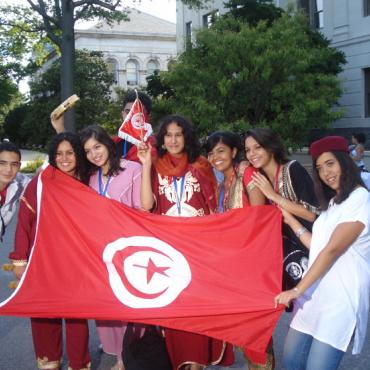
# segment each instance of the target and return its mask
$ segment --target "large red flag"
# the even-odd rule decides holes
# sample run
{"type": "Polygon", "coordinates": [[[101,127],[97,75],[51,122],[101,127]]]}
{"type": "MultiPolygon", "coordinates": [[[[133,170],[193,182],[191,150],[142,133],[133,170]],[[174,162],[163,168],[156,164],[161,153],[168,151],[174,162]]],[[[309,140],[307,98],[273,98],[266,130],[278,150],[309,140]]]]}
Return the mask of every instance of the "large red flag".
{"type": "MultiPolygon", "coordinates": [[[[131,209],[117,202],[101,196],[81,183],[49,166],[40,176],[38,187],[38,222],[35,242],[26,271],[12,296],[0,304],[0,315],[36,317],[59,317],[113,319],[150,323],[208,335],[247,348],[250,355],[264,352],[282,310],[274,308],[273,298],[281,289],[282,262],[281,217],[279,210],[271,206],[261,206],[231,211],[224,214],[195,218],[181,218],[155,215],[131,209]]],[[[256,355],[256,361],[264,359],[256,355]]]]}

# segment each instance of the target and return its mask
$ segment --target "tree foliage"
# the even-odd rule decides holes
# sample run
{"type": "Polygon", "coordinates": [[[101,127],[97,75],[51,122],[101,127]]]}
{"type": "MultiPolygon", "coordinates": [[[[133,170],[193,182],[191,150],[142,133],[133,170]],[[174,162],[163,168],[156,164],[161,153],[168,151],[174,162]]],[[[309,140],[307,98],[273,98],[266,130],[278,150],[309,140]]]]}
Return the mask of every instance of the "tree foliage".
{"type": "MultiPolygon", "coordinates": [[[[119,8],[122,2],[121,0],[79,0],[75,1],[69,0],[27,0],[28,7],[16,5],[0,7],[0,11],[3,16],[3,25],[7,27],[15,27],[20,33],[29,32],[38,33],[42,39],[45,35],[50,43],[56,47],[61,53],[60,75],[61,85],[61,90],[60,97],[62,101],[74,93],[74,72],[75,44],[74,31],[75,23],[80,20],[104,19],[110,24],[114,21],[119,21],[127,19],[125,11],[119,8]]],[[[65,114],[66,126],[73,131],[75,130],[74,113],[70,111],[65,114]]]]}
{"type": "Polygon", "coordinates": [[[341,92],[336,75],[345,61],[343,54],[335,49],[329,47],[326,39],[309,29],[306,17],[301,14],[294,15],[282,14],[270,25],[268,21],[261,21],[255,28],[242,19],[228,15],[220,19],[210,28],[197,32],[196,44],[183,53],[172,70],[153,77],[148,86],[148,91],[156,97],[154,107],[162,113],[176,112],[186,115],[196,124],[200,133],[204,135],[217,129],[229,129],[237,131],[245,131],[248,127],[259,126],[268,126],[280,133],[288,145],[297,146],[304,144],[311,128],[324,127],[334,120],[340,118],[341,113],[331,110],[341,92]]]}
{"type": "MultiPolygon", "coordinates": [[[[12,112],[8,116],[5,123],[5,133],[13,140],[23,145],[37,144],[44,147],[48,140],[54,133],[50,123],[50,114],[60,101],[60,81],[58,72],[60,67],[60,57],[36,80],[30,84],[30,102],[12,112]]],[[[78,130],[90,124],[106,122],[112,120],[107,111],[107,107],[109,106],[111,93],[110,88],[113,82],[113,78],[112,74],[108,72],[107,66],[101,52],[92,52],[81,50],[76,51],[76,83],[75,92],[82,99],[76,106],[77,128],[78,130]]]]}

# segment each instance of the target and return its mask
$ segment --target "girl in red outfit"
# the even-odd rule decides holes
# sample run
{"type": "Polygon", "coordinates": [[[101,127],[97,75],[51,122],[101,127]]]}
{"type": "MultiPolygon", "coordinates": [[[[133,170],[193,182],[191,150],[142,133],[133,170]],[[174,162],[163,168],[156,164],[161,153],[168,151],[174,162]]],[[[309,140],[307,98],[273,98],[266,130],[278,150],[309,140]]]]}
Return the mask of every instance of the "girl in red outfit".
{"type": "MultiPolygon", "coordinates": [[[[200,155],[200,145],[196,136],[194,127],[184,118],[180,116],[175,115],[166,117],[159,130],[157,137],[158,160],[152,165],[152,158],[150,154],[150,146],[143,144],[139,147],[138,156],[143,165],[142,173],[141,196],[142,208],[160,214],[172,216],[189,217],[208,215],[216,209],[215,192],[216,183],[211,166],[206,159],[200,155]]],[[[174,370],[181,369],[199,370],[205,365],[216,364],[223,364],[227,365],[233,363],[232,347],[221,341],[210,338],[203,335],[165,328],[165,337],[168,350],[174,370]]]]}
{"type": "MultiPolygon", "coordinates": [[[[26,189],[21,201],[15,238],[15,249],[9,256],[13,263],[14,267],[13,271],[17,279],[21,278],[25,270],[34,240],[37,220],[37,184],[38,176],[35,176],[26,189]]],[[[31,324],[34,347],[37,360],[38,369],[61,369],[63,339],[62,341],[62,319],[40,318],[31,318],[31,324]]],[[[73,177],[82,182],[87,183],[87,173],[84,153],[78,135],[66,132],[55,136],[50,144],[49,153],[49,164],[68,175],[73,177]]],[[[88,341],[89,337],[87,320],[81,319],[65,319],[66,329],[66,343],[70,370],[86,370],[90,368],[90,357],[88,351],[88,341]]],[[[48,263],[57,263],[57,261],[51,261],[48,263]]]]}

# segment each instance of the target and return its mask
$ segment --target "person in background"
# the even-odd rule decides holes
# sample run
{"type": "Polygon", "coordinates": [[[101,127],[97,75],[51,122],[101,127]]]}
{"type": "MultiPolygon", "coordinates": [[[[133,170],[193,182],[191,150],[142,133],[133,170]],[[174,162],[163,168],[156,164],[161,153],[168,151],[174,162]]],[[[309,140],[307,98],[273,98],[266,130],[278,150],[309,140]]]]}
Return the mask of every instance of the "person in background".
{"type": "MultiPolygon", "coordinates": [[[[117,136],[112,137],[112,138],[116,144],[117,150],[120,156],[123,158],[140,163],[140,162],[137,156],[137,147],[132,143],[128,142],[128,141],[117,136]]],[[[133,90],[127,92],[123,99],[122,103],[122,107],[121,116],[123,122],[130,111],[137,97],[136,92],[133,90]]],[[[148,95],[143,92],[138,91],[138,97],[141,102],[143,107],[143,111],[144,115],[150,119],[150,115],[152,107],[152,103],[151,99],[148,95]]],[[[154,136],[149,136],[148,140],[152,147],[152,154],[154,157],[157,155],[155,147],[155,140],[154,136]]]]}
{"type": "Polygon", "coordinates": [[[319,369],[332,370],[338,369],[340,362],[351,340],[353,339],[353,354],[359,354],[365,341],[369,309],[370,283],[370,196],[361,179],[358,169],[348,154],[348,142],[341,136],[328,136],[311,144],[310,151],[313,161],[313,170],[315,187],[322,211],[315,222],[311,233],[293,216],[283,209],[284,221],[310,250],[308,269],[303,278],[295,288],[282,292],[275,297],[275,303],[287,305],[294,299],[294,315],[285,341],[284,356],[284,369],[289,370],[315,370],[319,369]]]}
{"type": "MultiPolygon", "coordinates": [[[[101,127],[97,125],[92,125],[87,127],[80,132],[81,143],[84,149],[87,160],[91,163],[89,185],[101,195],[122,203],[130,207],[138,209],[141,207],[140,200],[141,178],[141,165],[135,162],[120,158],[116,150],[115,144],[106,131],[101,127]]],[[[111,370],[124,370],[124,366],[122,356],[122,345],[127,323],[120,321],[110,321],[96,320],[97,330],[104,352],[117,356],[117,361],[111,370]]],[[[135,324],[136,329],[140,324],[135,324]]]]}
{"type": "MultiPolygon", "coordinates": [[[[137,156],[137,147],[132,143],[115,135],[112,138],[116,146],[116,149],[120,157],[131,161],[140,162],[137,156]]],[[[123,99],[122,103],[121,120],[122,118],[121,124],[117,127],[117,131],[129,113],[137,97],[136,91],[132,90],[127,92],[123,99]]],[[[142,92],[138,92],[138,96],[141,102],[143,107],[143,111],[144,115],[150,118],[150,115],[152,107],[152,102],[150,97],[146,94],[142,92]]],[[[52,125],[56,132],[57,133],[65,132],[64,119],[63,115],[57,119],[51,117],[51,121],[52,125]]],[[[152,155],[155,158],[157,154],[155,146],[155,140],[154,136],[149,136],[148,141],[151,145],[152,151],[151,149],[152,155]]]]}
{"type": "MultiPolygon", "coordinates": [[[[37,221],[37,188],[38,174],[30,182],[21,200],[15,237],[15,249],[10,253],[9,257],[13,264],[13,272],[16,278],[20,279],[25,271],[34,241],[37,221]]],[[[31,318],[31,325],[34,348],[37,361],[37,368],[42,369],[60,369],[62,357],[63,342],[62,337],[62,319],[42,318],[31,318]]],[[[85,158],[79,137],[75,134],[67,132],[56,135],[52,140],[49,149],[49,162],[54,168],[86,184],[88,180],[85,158]]],[[[81,319],[65,319],[66,327],[66,343],[69,362],[69,370],[90,370],[90,358],[88,350],[89,333],[87,320],[81,319]]],[[[50,261],[47,263],[57,263],[57,261],[50,261]]]]}
{"type": "Polygon", "coordinates": [[[350,156],[354,161],[358,168],[363,172],[367,172],[363,159],[364,157],[364,152],[365,150],[364,145],[366,141],[366,137],[364,133],[353,133],[351,138],[352,142],[352,146],[350,148],[350,156]]]}
{"type": "MultiPolygon", "coordinates": [[[[207,215],[215,211],[216,207],[215,193],[216,183],[211,165],[204,157],[200,156],[200,145],[196,135],[195,129],[191,123],[183,117],[178,115],[172,115],[165,118],[159,129],[157,136],[158,150],[158,159],[154,163],[150,151],[150,145],[142,144],[138,150],[138,156],[143,165],[143,170],[141,190],[141,201],[143,209],[162,215],[186,217],[195,217],[207,215]]],[[[232,347],[220,341],[198,334],[165,328],[165,338],[167,347],[174,370],[183,369],[200,370],[204,365],[215,364],[230,365],[233,361],[232,347]]]]}
{"type": "Polygon", "coordinates": [[[19,172],[21,165],[21,153],[17,146],[8,140],[0,143],[0,220],[0,237],[1,241],[7,226],[16,212],[20,199],[26,186],[29,182],[30,178],[20,173],[19,172]]]}

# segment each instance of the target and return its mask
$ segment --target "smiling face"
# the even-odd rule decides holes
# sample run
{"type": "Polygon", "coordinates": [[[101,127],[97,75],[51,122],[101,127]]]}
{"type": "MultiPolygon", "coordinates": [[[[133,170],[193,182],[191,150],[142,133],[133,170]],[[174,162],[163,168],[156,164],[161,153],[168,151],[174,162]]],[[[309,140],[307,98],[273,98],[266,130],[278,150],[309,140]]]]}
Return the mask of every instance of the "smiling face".
{"type": "Polygon", "coordinates": [[[233,167],[233,160],[238,152],[236,148],[231,149],[231,148],[220,141],[208,154],[208,159],[212,166],[218,171],[225,173],[232,171],[233,167]]]}
{"type": "Polygon", "coordinates": [[[173,122],[168,125],[166,129],[166,133],[164,136],[164,145],[169,154],[170,154],[175,157],[177,157],[181,155],[184,150],[185,146],[185,139],[182,128],[179,126],[174,122],[173,122]]]}
{"type": "Polygon", "coordinates": [[[318,172],[320,178],[325,184],[338,193],[339,193],[340,187],[341,168],[339,162],[332,152],[324,152],[317,158],[316,163],[316,168],[318,172]]]}
{"type": "Polygon", "coordinates": [[[272,159],[273,161],[273,155],[260,145],[252,136],[248,136],[245,141],[245,151],[247,159],[254,168],[261,169],[265,168],[269,164],[272,159]]]}
{"type": "Polygon", "coordinates": [[[84,148],[88,161],[97,166],[103,168],[104,171],[102,172],[107,172],[109,168],[109,152],[107,147],[103,144],[98,141],[93,137],[91,137],[85,142],[84,147],[84,148]]]}
{"type": "Polygon", "coordinates": [[[63,172],[71,176],[74,176],[76,171],[77,162],[75,153],[69,141],[62,141],[58,146],[56,153],[55,161],[56,163],[57,168],[63,172]]]}

